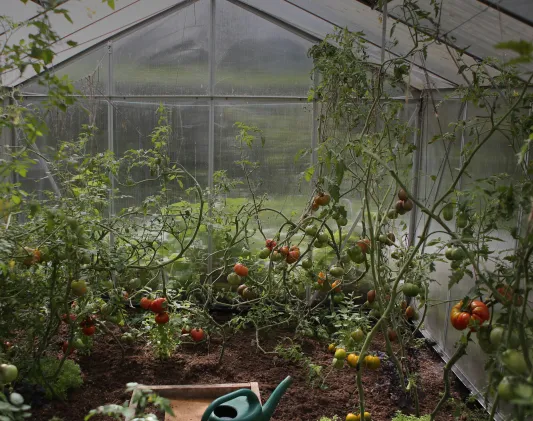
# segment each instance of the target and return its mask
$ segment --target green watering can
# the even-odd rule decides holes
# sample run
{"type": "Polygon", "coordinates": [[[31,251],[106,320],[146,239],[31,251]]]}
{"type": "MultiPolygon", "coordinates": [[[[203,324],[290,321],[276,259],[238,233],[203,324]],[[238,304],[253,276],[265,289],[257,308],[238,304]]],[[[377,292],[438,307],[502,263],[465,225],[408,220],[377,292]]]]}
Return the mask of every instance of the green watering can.
{"type": "Polygon", "coordinates": [[[227,420],[242,421],[269,421],[282,396],[294,380],[289,375],[285,380],[281,382],[273,392],[267,402],[262,407],[256,394],[251,389],[241,389],[230,393],[217,399],[210,404],[202,416],[201,421],[223,421],[227,420]]]}

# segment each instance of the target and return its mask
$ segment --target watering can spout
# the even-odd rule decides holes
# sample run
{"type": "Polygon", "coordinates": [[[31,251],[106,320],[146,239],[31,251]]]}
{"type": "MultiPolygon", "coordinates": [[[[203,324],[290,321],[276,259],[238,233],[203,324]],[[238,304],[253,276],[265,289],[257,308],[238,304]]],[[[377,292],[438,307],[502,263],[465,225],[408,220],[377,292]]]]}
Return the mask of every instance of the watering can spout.
{"type": "Polygon", "coordinates": [[[267,421],[271,418],[281,398],[293,381],[293,379],[289,376],[279,384],[273,392],[270,397],[267,401],[263,406],[263,420],[267,421]]]}

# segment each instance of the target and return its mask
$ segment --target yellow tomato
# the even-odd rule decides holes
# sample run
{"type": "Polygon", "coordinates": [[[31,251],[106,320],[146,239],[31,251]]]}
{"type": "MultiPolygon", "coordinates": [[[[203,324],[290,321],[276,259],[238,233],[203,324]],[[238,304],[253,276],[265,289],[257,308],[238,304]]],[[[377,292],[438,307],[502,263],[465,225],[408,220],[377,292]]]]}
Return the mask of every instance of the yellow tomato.
{"type": "Polygon", "coordinates": [[[329,344],[328,349],[329,352],[331,353],[335,353],[336,349],[336,345],[332,343],[333,344],[329,344]]]}
{"type": "Polygon", "coordinates": [[[346,421],[360,421],[360,416],[358,415],[352,414],[354,413],[349,413],[346,417],[346,421]]]}
{"type": "Polygon", "coordinates": [[[379,357],[375,356],[365,356],[364,361],[366,367],[372,370],[376,370],[380,368],[380,361],[379,357]]]}
{"type": "Polygon", "coordinates": [[[349,354],[347,357],[347,362],[349,366],[355,368],[358,362],[359,358],[357,355],[353,354],[349,354]]]}

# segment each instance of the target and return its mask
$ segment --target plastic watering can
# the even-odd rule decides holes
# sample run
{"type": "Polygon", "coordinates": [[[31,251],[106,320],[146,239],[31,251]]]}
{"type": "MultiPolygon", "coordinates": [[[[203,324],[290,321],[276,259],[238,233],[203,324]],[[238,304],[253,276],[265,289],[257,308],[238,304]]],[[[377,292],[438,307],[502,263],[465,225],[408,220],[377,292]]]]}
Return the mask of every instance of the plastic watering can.
{"type": "Polygon", "coordinates": [[[256,394],[251,389],[240,389],[230,393],[217,399],[210,404],[202,416],[201,421],[224,421],[228,420],[239,421],[268,421],[272,416],[282,396],[294,380],[289,375],[285,380],[281,382],[273,392],[267,402],[262,407],[256,394]]]}

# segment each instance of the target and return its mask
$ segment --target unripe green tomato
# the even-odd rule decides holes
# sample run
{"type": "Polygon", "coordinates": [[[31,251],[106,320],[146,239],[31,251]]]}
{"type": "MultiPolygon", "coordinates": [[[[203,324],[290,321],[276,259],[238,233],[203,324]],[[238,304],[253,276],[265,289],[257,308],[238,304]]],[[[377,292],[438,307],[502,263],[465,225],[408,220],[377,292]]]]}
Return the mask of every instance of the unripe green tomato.
{"type": "Polygon", "coordinates": [[[342,263],[349,263],[351,260],[349,255],[347,254],[349,253],[344,253],[341,255],[341,259],[340,259],[342,263]]]}
{"type": "Polygon", "coordinates": [[[321,242],[327,242],[329,239],[329,234],[327,232],[321,231],[317,236],[317,240],[321,242]]]}
{"type": "Polygon", "coordinates": [[[454,207],[453,203],[449,203],[443,208],[442,213],[443,219],[447,221],[451,221],[453,219],[454,213],[454,207]]]}
{"type": "Polygon", "coordinates": [[[318,230],[318,229],[315,224],[308,226],[305,230],[305,234],[310,236],[314,236],[317,234],[318,230]]]}
{"type": "Polygon", "coordinates": [[[456,223],[456,227],[459,228],[465,228],[468,224],[468,220],[467,216],[463,213],[458,213],[457,216],[456,223]]]}
{"type": "Polygon", "coordinates": [[[332,266],[329,271],[331,275],[335,277],[339,277],[343,276],[345,272],[343,268],[339,266],[332,266]]]}
{"type": "Polygon", "coordinates": [[[270,249],[265,247],[260,251],[258,255],[260,259],[265,259],[269,257],[271,252],[270,249]]]}
{"type": "Polygon", "coordinates": [[[308,269],[312,268],[313,264],[312,260],[308,258],[301,261],[301,265],[304,269],[308,269]]]}
{"type": "Polygon", "coordinates": [[[346,226],[348,222],[347,218],[343,217],[341,217],[337,219],[337,222],[338,226],[346,226]]]}
{"type": "Polygon", "coordinates": [[[327,246],[327,243],[319,241],[315,241],[314,243],[314,247],[317,248],[323,248],[327,246]]]}
{"type": "Polygon", "coordinates": [[[333,367],[337,369],[342,369],[344,365],[344,359],[341,359],[333,358],[332,363],[333,367]]]}

